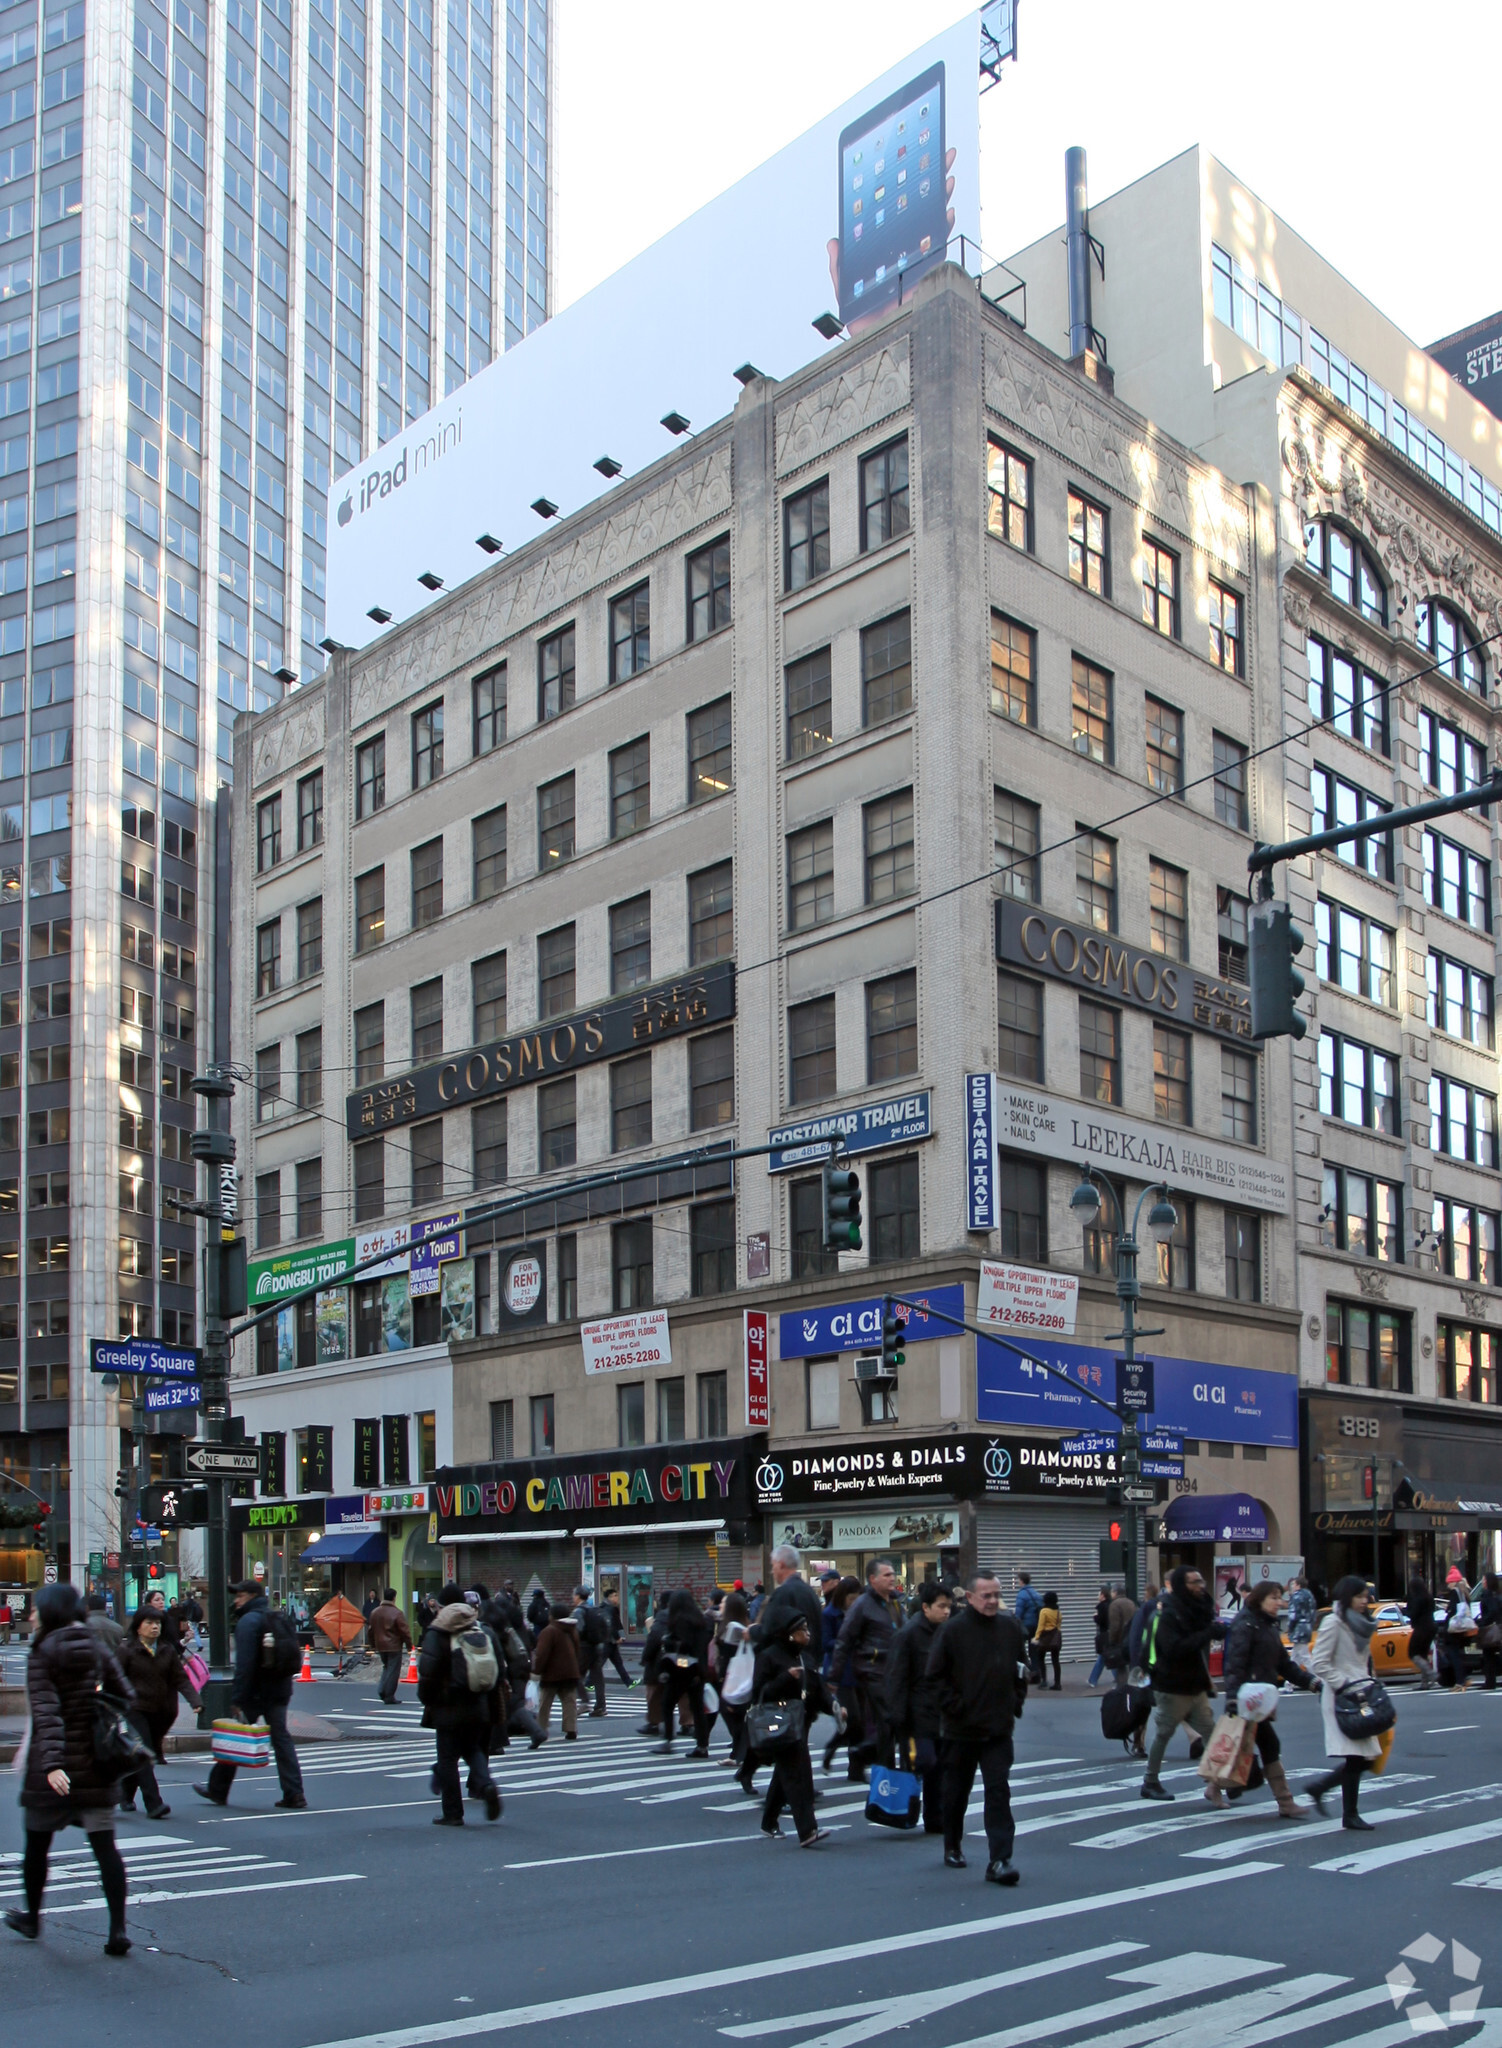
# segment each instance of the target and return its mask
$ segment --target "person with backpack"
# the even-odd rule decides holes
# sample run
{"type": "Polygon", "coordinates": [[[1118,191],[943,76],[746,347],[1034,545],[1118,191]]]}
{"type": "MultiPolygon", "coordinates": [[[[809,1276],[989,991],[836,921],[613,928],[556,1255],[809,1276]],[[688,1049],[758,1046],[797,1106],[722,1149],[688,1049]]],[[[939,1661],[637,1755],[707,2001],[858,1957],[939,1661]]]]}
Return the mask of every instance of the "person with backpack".
{"type": "Polygon", "coordinates": [[[546,1590],[539,1584],[534,1588],[526,1610],[526,1622],[531,1634],[534,1646],[552,1618],[552,1605],[546,1590]]]}
{"type": "MultiPolygon", "coordinates": [[[[1168,1589],[1148,1623],[1144,1640],[1144,1662],[1154,1690],[1154,1730],[1141,1797],[1158,1801],[1170,1801],[1176,1796],[1161,1784],[1160,1771],[1167,1747],[1177,1726],[1186,1721],[1202,1741],[1210,1738],[1215,1722],[1208,1658],[1209,1644],[1218,1631],[1215,1602],[1200,1571],[1177,1565],[1169,1574],[1168,1589]]],[[[1204,1794],[1210,1805],[1221,1805],[1220,1787],[1208,1782],[1204,1794]]]]}
{"type": "Polygon", "coordinates": [[[515,1596],[502,1593],[493,1596],[481,1607],[481,1620],[492,1630],[500,1649],[507,1691],[506,1733],[527,1737],[532,1750],[542,1746],[546,1738],[539,1722],[526,1700],[526,1688],[531,1675],[531,1651],[527,1644],[523,1614],[515,1596]]]}
{"type": "Polygon", "coordinates": [[[464,1804],[459,1777],[459,1762],[467,1764],[469,1789],[484,1800],[489,1821],[500,1819],[502,1799],[490,1772],[489,1751],[495,1729],[504,1727],[503,1662],[495,1634],[480,1618],[459,1587],[451,1584],[443,1589],[437,1618],[423,1636],[418,1655],[418,1697],[423,1707],[422,1727],[434,1729],[436,1754],[434,1777],[443,1807],[434,1825],[464,1826],[464,1804]]]}
{"type": "Polygon", "coordinates": [[[1040,1597],[1032,1587],[1030,1574],[1026,1569],[1016,1572],[1017,1586],[1014,1601],[1014,1617],[1023,1632],[1027,1648],[1027,1659],[1034,1681],[1041,1682],[1042,1675],[1039,1660],[1033,1646],[1042,1604],[1040,1597]]]}
{"type": "MultiPolygon", "coordinates": [[[[275,1804],[279,1810],[303,1810],[308,1806],[297,1753],[286,1723],[293,1679],[301,1668],[301,1649],[296,1626],[286,1610],[270,1608],[262,1584],[246,1578],[229,1586],[235,1613],[231,1706],[247,1723],[262,1719],[267,1723],[282,1796],[275,1804]]],[[[216,1805],[226,1805],[238,1766],[215,1760],[206,1783],[192,1785],[195,1794],[216,1805]]]]}
{"type": "Polygon", "coordinates": [[[587,1702],[592,1687],[595,1703],[590,1712],[593,1717],[604,1718],[607,1714],[604,1673],[607,1643],[611,1640],[609,1624],[603,1612],[592,1604],[592,1594],[587,1586],[577,1586],[574,1592],[573,1619],[579,1634],[578,1654],[580,1669],[579,1696],[581,1703],[587,1702]]]}

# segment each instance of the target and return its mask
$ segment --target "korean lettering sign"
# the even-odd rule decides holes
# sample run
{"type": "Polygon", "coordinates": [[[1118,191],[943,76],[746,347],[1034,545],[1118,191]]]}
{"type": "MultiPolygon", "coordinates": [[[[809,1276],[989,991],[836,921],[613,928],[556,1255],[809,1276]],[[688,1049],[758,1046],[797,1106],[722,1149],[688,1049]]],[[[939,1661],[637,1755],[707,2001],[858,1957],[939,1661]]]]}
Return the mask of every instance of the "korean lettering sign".
{"type": "Polygon", "coordinates": [[[746,1378],[747,1426],[753,1430],[770,1427],[769,1365],[768,1361],[769,1319],[766,1311],[744,1311],[746,1378]]]}
{"type": "MultiPolygon", "coordinates": [[[[779,1356],[784,1359],[881,1347],[883,1297],[879,1297],[785,1313],[779,1317],[779,1356]]],[[[904,1321],[907,1344],[961,1334],[950,1325],[924,1313],[924,1303],[943,1314],[961,1320],[964,1315],[964,1291],[962,1285],[946,1285],[914,1295],[914,1304],[898,1304],[897,1313],[904,1321]]]]}

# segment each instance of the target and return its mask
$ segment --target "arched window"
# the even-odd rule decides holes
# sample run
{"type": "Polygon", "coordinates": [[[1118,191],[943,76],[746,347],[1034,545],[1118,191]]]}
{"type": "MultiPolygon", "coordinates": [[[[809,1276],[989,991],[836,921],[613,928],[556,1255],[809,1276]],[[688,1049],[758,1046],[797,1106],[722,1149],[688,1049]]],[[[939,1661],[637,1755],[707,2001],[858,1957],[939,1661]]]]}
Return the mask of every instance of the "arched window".
{"type": "Polygon", "coordinates": [[[1334,595],[1375,624],[1387,624],[1386,586],[1375,560],[1346,531],[1327,520],[1316,520],[1305,526],[1306,563],[1329,583],[1334,595]]]}
{"type": "Polygon", "coordinates": [[[1485,696],[1485,672],[1482,658],[1471,631],[1457,612],[1447,605],[1434,600],[1425,600],[1416,605],[1415,632],[1418,646],[1427,651],[1439,670],[1479,696],[1485,696]]]}

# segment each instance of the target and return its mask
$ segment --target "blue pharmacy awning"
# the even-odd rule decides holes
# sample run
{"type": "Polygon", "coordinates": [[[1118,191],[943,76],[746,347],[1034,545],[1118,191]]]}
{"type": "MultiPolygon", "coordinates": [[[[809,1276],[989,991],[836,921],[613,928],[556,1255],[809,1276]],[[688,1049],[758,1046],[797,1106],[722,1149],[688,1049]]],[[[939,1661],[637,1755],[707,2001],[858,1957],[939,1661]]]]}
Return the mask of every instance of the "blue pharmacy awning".
{"type": "Polygon", "coordinates": [[[1259,1502],[1249,1495],[1192,1496],[1183,1494],[1168,1504],[1162,1519],[1163,1535],[1181,1543],[1231,1541],[1266,1542],[1268,1535],[1265,1513],[1259,1502]]]}
{"type": "Polygon", "coordinates": [[[389,1553],[385,1531],[352,1528],[326,1531],[317,1543],[309,1546],[305,1556],[308,1561],[384,1563],[389,1553]]]}

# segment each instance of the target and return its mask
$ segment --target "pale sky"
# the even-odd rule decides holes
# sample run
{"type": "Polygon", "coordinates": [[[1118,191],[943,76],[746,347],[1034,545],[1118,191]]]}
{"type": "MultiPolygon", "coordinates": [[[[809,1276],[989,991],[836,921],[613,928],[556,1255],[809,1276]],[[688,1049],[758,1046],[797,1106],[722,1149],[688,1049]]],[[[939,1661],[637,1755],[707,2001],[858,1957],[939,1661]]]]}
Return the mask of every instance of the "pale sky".
{"type": "MultiPolygon", "coordinates": [[[[1020,0],[1020,60],[982,101],[982,236],[987,256],[1003,257],[1063,220],[1063,150],[1086,146],[1092,195],[1102,197],[1200,141],[1420,344],[1502,308],[1502,246],[1497,235],[1496,81],[1502,74],[1502,6],[1403,0],[1240,0],[1020,0]]],[[[559,305],[567,304],[964,11],[947,0],[553,0],[559,79],[559,305]]]]}

